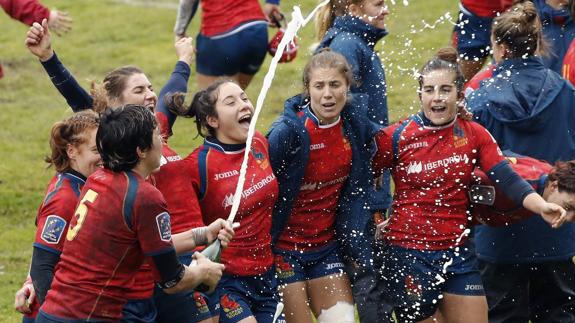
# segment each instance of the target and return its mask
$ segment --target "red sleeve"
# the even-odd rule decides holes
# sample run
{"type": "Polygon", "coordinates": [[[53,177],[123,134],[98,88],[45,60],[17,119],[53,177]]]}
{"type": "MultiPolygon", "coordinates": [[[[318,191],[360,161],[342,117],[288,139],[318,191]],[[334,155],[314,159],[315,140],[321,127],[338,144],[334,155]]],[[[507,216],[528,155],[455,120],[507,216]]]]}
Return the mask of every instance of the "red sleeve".
{"type": "Polygon", "coordinates": [[[384,169],[392,168],[393,164],[393,153],[392,142],[393,132],[396,127],[394,126],[382,129],[376,134],[375,139],[377,150],[372,162],[373,172],[377,175],[381,174],[384,169]]]}
{"type": "Polygon", "coordinates": [[[171,229],[170,218],[164,198],[158,190],[149,183],[145,183],[142,188],[138,193],[138,201],[135,205],[134,212],[134,230],[136,233],[143,253],[148,256],[152,256],[173,250],[173,245],[171,235],[171,229]]]}
{"type": "Polygon", "coordinates": [[[24,23],[24,24],[31,25],[35,22],[41,22],[45,18],[49,18],[50,10],[41,4],[36,0],[0,0],[0,6],[2,6],[3,10],[14,19],[18,20],[24,23]]]}
{"type": "Polygon", "coordinates": [[[34,245],[43,249],[50,249],[47,251],[53,251],[58,253],[62,252],[66,234],[69,226],[70,221],[74,213],[78,199],[74,193],[70,190],[62,188],[43,205],[39,209],[37,221],[37,227],[34,245]]]}
{"type": "Polygon", "coordinates": [[[478,150],[479,163],[479,167],[485,172],[490,170],[505,159],[497,143],[490,133],[483,127],[477,123],[471,123],[474,127],[474,137],[476,141],[476,146],[478,150]]]}

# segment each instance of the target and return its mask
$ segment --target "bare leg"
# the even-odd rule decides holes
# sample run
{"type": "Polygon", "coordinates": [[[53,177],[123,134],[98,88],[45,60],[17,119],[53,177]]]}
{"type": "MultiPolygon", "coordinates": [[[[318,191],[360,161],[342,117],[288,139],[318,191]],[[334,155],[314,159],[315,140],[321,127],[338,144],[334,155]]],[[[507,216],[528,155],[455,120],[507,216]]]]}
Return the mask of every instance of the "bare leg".
{"type": "Polygon", "coordinates": [[[488,323],[488,308],[487,301],[485,296],[467,296],[444,293],[444,297],[440,305],[439,309],[446,322],[453,323],[488,323]]]}
{"type": "Polygon", "coordinates": [[[354,304],[350,282],[346,274],[333,274],[335,275],[325,276],[308,281],[307,285],[308,287],[308,292],[311,302],[311,308],[315,316],[318,317],[322,309],[328,309],[335,305],[338,302],[345,302],[350,304],[354,304]]]}
{"type": "Polygon", "coordinates": [[[282,295],[284,306],[284,312],[287,323],[313,323],[311,312],[309,306],[309,301],[306,283],[302,281],[288,284],[285,286],[280,286],[279,291],[282,295]]]}

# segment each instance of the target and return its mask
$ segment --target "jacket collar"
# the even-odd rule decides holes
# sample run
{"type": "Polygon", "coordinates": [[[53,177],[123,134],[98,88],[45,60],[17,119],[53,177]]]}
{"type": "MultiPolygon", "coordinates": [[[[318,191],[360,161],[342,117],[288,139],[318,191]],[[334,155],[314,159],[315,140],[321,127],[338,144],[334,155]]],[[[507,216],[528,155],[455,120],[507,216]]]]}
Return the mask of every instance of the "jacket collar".
{"type": "Polygon", "coordinates": [[[369,47],[373,49],[376,43],[381,39],[388,34],[387,29],[383,29],[377,28],[371,25],[356,17],[349,15],[344,15],[336,18],[330,32],[334,38],[338,31],[347,32],[353,34],[362,39],[365,40],[369,47]]]}
{"type": "Polygon", "coordinates": [[[542,59],[536,56],[532,56],[525,58],[519,58],[507,59],[497,65],[497,66],[493,72],[493,77],[500,75],[505,76],[502,74],[509,70],[516,69],[521,69],[531,67],[539,67],[544,68],[542,59]]]}

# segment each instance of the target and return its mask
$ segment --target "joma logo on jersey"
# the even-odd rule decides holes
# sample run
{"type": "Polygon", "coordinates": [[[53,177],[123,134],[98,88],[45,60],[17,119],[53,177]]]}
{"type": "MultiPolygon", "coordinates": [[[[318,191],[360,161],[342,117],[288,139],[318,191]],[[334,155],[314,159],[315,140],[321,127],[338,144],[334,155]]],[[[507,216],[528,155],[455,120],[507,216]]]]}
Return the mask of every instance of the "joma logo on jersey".
{"type": "Polygon", "coordinates": [[[335,262],[337,263],[332,263],[326,264],[326,270],[330,270],[338,268],[344,268],[344,264],[340,262],[335,262]]]}
{"type": "Polygon", "coordinates": [[[318,150],[323,149],[327,146],[323,143],[319,143],[317,144],[311,144],[310,147],[310,151],[318,150]]]}
{"type": "Polygon", "coordinates": [[[214,176],[214,179],[217,181],[221,179],[229,178],[230,177],[239,175],[239,172],[236,170],[230,170],[232,171],[222,172],[224,173],[219,173],[214,176]]]}
{"type": "Polygon", "coordinates": [[[424,141],[422,142],[417,142],[409,144],[405,146],[404,150],[417,149],[425,147],[428,147],[428,142],[424,141]]]}

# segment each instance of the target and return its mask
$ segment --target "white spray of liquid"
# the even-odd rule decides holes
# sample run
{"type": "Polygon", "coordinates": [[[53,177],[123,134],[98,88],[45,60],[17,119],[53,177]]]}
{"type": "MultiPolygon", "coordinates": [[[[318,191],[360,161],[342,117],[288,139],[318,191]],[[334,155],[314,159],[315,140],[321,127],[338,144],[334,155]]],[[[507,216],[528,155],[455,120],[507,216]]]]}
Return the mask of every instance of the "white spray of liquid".
{"type": "Polygon", "coordinates": [[[301,10],[298,6],[294,6],[292,13],[292,18],[288,24],[283,37],[278,46],[277,51],[272,59],[270,66],[263,82],[262,88],[258,96],[255,111],[250,124],[242,164],[240,169],[240,173],[233,200],[232,208],[227,221],[233,222],[239,208],[240,201],[245,181],[247,166],[250,154],[254,134],[258,118],[262,108],[265,98],[273,80],[277,66],[283,52],[287,46],[297,34],[298,30],[305,26],[314,16],[318,9],[328,4],[329,0],[319,3],[310,14],[305,19],[302,14],[301,10]]]}

